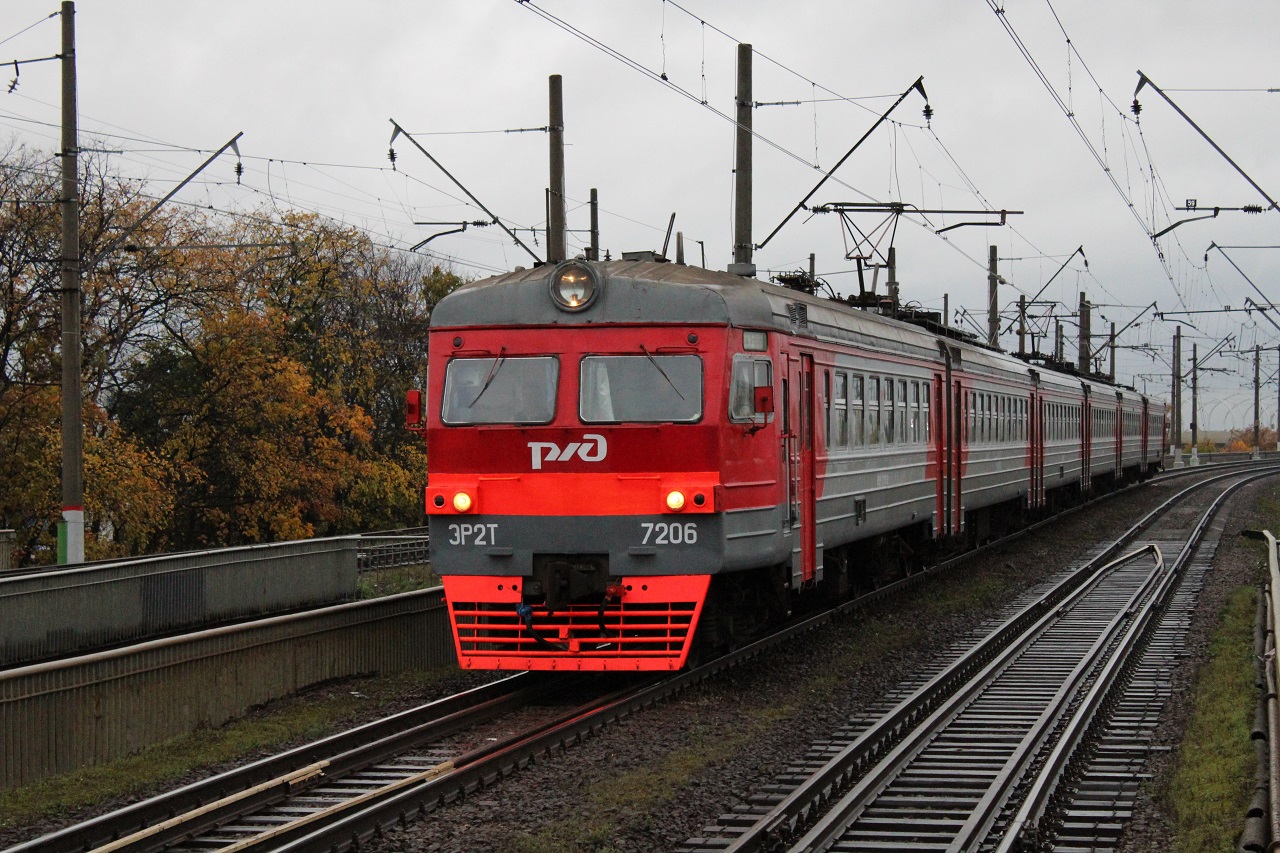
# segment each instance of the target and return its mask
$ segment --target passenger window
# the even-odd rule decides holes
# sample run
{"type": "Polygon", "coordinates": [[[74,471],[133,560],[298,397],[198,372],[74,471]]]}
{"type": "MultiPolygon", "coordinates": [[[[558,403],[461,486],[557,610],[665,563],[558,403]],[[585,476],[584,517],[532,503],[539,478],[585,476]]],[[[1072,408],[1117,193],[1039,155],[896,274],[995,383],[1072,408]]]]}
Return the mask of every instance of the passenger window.
{"type": "Polygon", "coordinates": [[[847,388],[848,376],[842,372],[837,372],[834,377],[833,399],[829,402],[833,423],[833,431],[834,445],[838,447],[847,447],[849,443],[848,428],[847,388]]]}
{"type": "Polygon", "coordinates": [[[911,386],[911,402],[910,429],[909,440],[913,443],[919,443],[920,439],[920,413],[921,409],[920,396],[920,383],[912,381],[911,386]]]}
{"type": "Polygon", "coordinates": [[[867,441],[869,445],[876,445],[880,443],[880,380],[877,376],[868,379],[866,406],[867,432],[867,441]]]}
{"type": "Polygon", "coordinates": [[[885,443],[892,444],[895,439],[895,412],[894,379],[884,379],[884,386],[885,392],[883,414],[884,419],[883,428],[883,439],[885,443]]]}
{"type": "Polygon", "coordinates": [[[927,381],[922,384],[922,428],[923,432],[922,437],[926,445],[930,440],[931,427],[930,418],[930,401],[932,394],[932,389],[933,385],[932,381],[927,381]]]}
{"type": "Polygon", "coordinates": [[[862,446],[865,442],[865,435],[863,417],[864,381],[862,376],[856,374],[851,377],[850,395],[851,443],[855,446],[862,446]]]}

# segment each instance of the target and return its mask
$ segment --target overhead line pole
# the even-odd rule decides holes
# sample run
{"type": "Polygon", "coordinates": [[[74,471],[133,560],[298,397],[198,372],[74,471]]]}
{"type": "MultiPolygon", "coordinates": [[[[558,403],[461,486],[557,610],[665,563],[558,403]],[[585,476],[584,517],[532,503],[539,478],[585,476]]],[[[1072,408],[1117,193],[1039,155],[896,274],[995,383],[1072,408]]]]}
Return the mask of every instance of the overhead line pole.
{"type": "Polygon", "coordinates": [[[736,105],[734,222],[733,265],[728,271],[738,275],[754,276],[752,233],[753,190],[752,77],[752,48],[750,44],[739,43],[737,53],[737,82],[736,105]]]}
{"type": "Polygon", "coordinates": [[[61,82],[62,86],[61,175],[62,234],[61,239],[61,355],[62,359],[61,420],[61,477],[62,521],[59,526],[57,555],[58,563],[64,565],[84,562],[83,422],[82,409],[81,280],[79,233],[77,97],[75,55],[74,2],[64,0],[61,5],[61,82]]]}
{"type": "Polygon", "coordinates": [[[1174,467],[1182,467],[1182,413],[1181,406],[1182,392],[1181,351],[1182,337],[1180,324],[1175,329],[1173,348],[1172,381],[1173,431],[1173,445],[1174,467]]]}
{"type": "Polygon", "coordinates": [[[547,263],[554,264],[566,259],[566,212],[563,134],[564,130],[562,76],[556,74],[549,77],[549,125],[550,183],[547,230],[547,263]]]}

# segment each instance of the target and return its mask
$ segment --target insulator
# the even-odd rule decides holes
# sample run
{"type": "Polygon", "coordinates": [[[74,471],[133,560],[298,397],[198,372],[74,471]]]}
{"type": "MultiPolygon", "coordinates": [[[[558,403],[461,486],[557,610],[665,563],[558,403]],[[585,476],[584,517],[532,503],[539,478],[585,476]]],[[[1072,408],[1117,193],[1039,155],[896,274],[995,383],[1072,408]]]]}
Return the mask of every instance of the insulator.
{"type": "Polygon", "coordinates": [[[1259,214],[1263,211],[1261,205],[1246,205],[1241,208],[1243,212],[1253,214],[1259,214]]]}
{"type": "Polygon", "coordinates": [[[241,184],[241,178],[244,172],[244,168],[241,161],[237,160],[234,168],[234,172],[236,176],[237,180],[237,185],[241,184]]]}
{"type": "Polygon", "coordinates": [[[1138,100],[1135,97],[1132,103],[1130,108],[1135,117],[1139,117],[1142,110],[1142,107],[1138,100]]]}
{"type": "Polygon", "coordinates": [[[934,111],[930,104],[926,103],[926,104],[923,110],[923,115],[928,123],[931,119],[934,111]]]}
{"type": "Polygon", "coordinates": [[[388,158],[395,171],[397,156],[394,148],[389,148],[388,158]]]}

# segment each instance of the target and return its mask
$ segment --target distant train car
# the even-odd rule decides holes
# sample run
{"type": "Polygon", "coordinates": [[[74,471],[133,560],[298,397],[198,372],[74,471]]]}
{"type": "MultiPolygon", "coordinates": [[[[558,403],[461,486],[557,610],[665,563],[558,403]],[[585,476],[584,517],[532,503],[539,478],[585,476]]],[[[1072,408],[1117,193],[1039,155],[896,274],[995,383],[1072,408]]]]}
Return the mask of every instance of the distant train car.
{"type": "Polygon", "coordinates": [[[696,637],[712,646],[753,633],[807,595],[844,593],[899,574],[924,556],[954,550],[1023,523],[1027,514],[1154,471],[1163,459],[1165,407],[1129,389],[1027,363],[937,327],[923,328],[792,288],[665,261],[570,261],[468,283],[440,301],[431,318],[429,388],[411,404],[411,427],[425,431],[431,467],[426,496],[433,566],[443,581],[460,664],[466,669],[671,670],[684,666],[696,637]]]}

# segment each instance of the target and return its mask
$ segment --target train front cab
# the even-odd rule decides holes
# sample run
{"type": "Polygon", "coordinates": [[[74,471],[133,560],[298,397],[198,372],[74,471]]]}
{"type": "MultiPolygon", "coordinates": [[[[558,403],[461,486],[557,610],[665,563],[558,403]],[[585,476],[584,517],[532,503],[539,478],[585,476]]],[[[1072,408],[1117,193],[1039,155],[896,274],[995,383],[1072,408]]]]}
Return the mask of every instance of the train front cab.
{"type": "Polygon", "coordinates": [[[767,334],[704,323],[636,324],[605,322],[597,315],[590,324],[483,328],[432,327],[427,436],[432,464],[426,494],[434,569],[442,579],[459,662],[464,669],[599,671],[677,670],[687,663],[713,579],[749,551],[780,563],[778,541],[751,542],[752,514],[739,512],[726,523],[725,509],[765,505],[776,530],[776,449],[772,355],[767,334]],[[515,414],[531,397],[537,405],[531,414],[515,414]],[[733,442],[756,446],[747,453],[733,442]]]}
{"type": "MultiPolygon", "coordinates": [[[[607,670],[677,669],[684,664],[713,572],[721,558],[719,473],[712,467],[713,427],[703,406],[703,382],[707,356],[687,341],[709,333],[684,329],[644,329],[650,357],[639,351],[625,353],[607,330],[584,330],[554,355],[522,351],[519,333],[471,330],[467,346],[488,348],[492,355],[456,354],[442,365],[439,422],[429,437],[433,463],[426,494],[435,569],[443,581],[460,664],[465,668],[607,670]],[[535,381],[543,382],[543,408],[531,419],[505,411],[535,381]],[[477,402],[476,387],[490,386],[477,402]]],[[[540,336],[532,333],[526,346],[535,346],[540,336]]]]}

